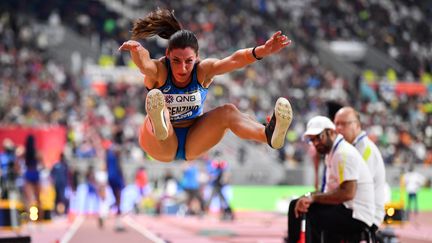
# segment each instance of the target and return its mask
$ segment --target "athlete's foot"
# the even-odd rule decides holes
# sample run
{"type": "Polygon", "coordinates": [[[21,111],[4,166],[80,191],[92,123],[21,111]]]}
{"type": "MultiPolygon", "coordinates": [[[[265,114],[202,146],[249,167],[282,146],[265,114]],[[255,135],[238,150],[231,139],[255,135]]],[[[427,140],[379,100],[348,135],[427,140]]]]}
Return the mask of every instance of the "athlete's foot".
{"type": "Polygon", "coordinates": [[[277,100],[274,110],[274,112],[271,119],[266,126],[265,130],[266,138],[267,136],[267,141],[270,146],[275,149],[279,149],[283,147],[286,135],[287,132],[292,120],[292,109],[290,104],[288,100],[282,97],[277,100]]]}
{"type": "Polygon", "coordinates": [[[165,140],[168,136],[168,128],[165,121],[164,114],[165,100],[164,96],[160,90],[156,89],[151,89],[147,95],[146,100],[146,109],[152,123],[153,127],[154,134],[158,140],[165,140]]]}

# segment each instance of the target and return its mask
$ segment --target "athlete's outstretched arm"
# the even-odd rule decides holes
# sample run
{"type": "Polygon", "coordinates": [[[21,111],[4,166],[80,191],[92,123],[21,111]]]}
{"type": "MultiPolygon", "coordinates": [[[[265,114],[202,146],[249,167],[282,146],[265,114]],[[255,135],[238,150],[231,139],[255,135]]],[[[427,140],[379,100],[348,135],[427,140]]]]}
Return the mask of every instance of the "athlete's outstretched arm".
{"type": "Polygon", "coordinates": [[[125,42],[120,46],[118,50],[121,51],[130,51],[131,56],[133,61],[137,66],[140,70],[142,74],[146,75],[146,77],[153,79],[157,79],[158,69],[158,67],[155,60],[152,60],[150,57],[149,51],[142,46],[139,42],[132,40],[130,40],[125,42]]]}
{"type": "Polygon", "coordinates": [[[287,46],[291,43],[287,36],[283,35],[281,31],[277,31],[268,39],[264,45],[259,46],[255,47],[255,58],[253,52],[253,48],[248,48],[239,50],[227,57],[220,60],[218,59],[206,59],[202,61],[202,67],[206,75],[205,79],[210,80],[213,76],[222,74],[236,70],[244,67],[256,61],[256,58],[262,58],[273,54],[278,52],[282,49],[287,46]]]}

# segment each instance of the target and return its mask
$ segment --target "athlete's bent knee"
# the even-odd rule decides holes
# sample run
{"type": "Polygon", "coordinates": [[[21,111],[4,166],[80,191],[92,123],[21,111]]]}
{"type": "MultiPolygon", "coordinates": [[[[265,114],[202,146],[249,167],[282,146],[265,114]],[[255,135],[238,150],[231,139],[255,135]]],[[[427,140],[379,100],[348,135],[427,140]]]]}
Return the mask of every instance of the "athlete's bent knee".
{"type": "Polygon", "coordinates": [[[233,104],[232,103],[228,103],[223,105],[222,104],[222,108],[224,112],[229,113],[239,112],[238,108],[233,104]]]}
{"type": "Polygon", "coordinates": [[[238,115],[240,112],[237,107],[233,104],[231,103],[227,103],[229,104],[223,104],[225,105],[221,106],[222,112],[223,113],[221,117],[223,118],[223,120],[229,123],[231,117],[232,118],[236,116],[234,115],[238,115]]]}

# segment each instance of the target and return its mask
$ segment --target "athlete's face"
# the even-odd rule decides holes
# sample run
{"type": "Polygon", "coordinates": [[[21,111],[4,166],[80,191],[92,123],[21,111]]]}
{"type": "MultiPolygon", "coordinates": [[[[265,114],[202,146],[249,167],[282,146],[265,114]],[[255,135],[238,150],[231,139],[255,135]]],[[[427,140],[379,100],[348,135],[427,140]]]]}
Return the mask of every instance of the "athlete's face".
{"type": "Polygon", "coordinates": [[[192,48],[188,47],[184,49],[173,49],[167,53],[167,57],[170,59],[171,65],[172,73],[176,82],[183,83],[188,83],[191,79],[191,74],[195,63],[197,59],[197,54],[192,48]]]}

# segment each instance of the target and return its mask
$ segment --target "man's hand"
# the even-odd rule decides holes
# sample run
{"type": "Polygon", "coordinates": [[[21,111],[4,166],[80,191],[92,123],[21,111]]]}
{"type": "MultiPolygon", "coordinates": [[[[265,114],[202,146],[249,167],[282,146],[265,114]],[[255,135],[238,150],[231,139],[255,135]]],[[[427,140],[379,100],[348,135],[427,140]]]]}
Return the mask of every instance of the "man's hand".
{"type": "Polygon", "coordinates": [[[309,208],[312,202],[312,199],[309,197],[302,197],[300,198],[299,198],[295,206],[295,217],[298,218],[301,214],[306,213],[308,212],[308,208],[309,208]]]}

